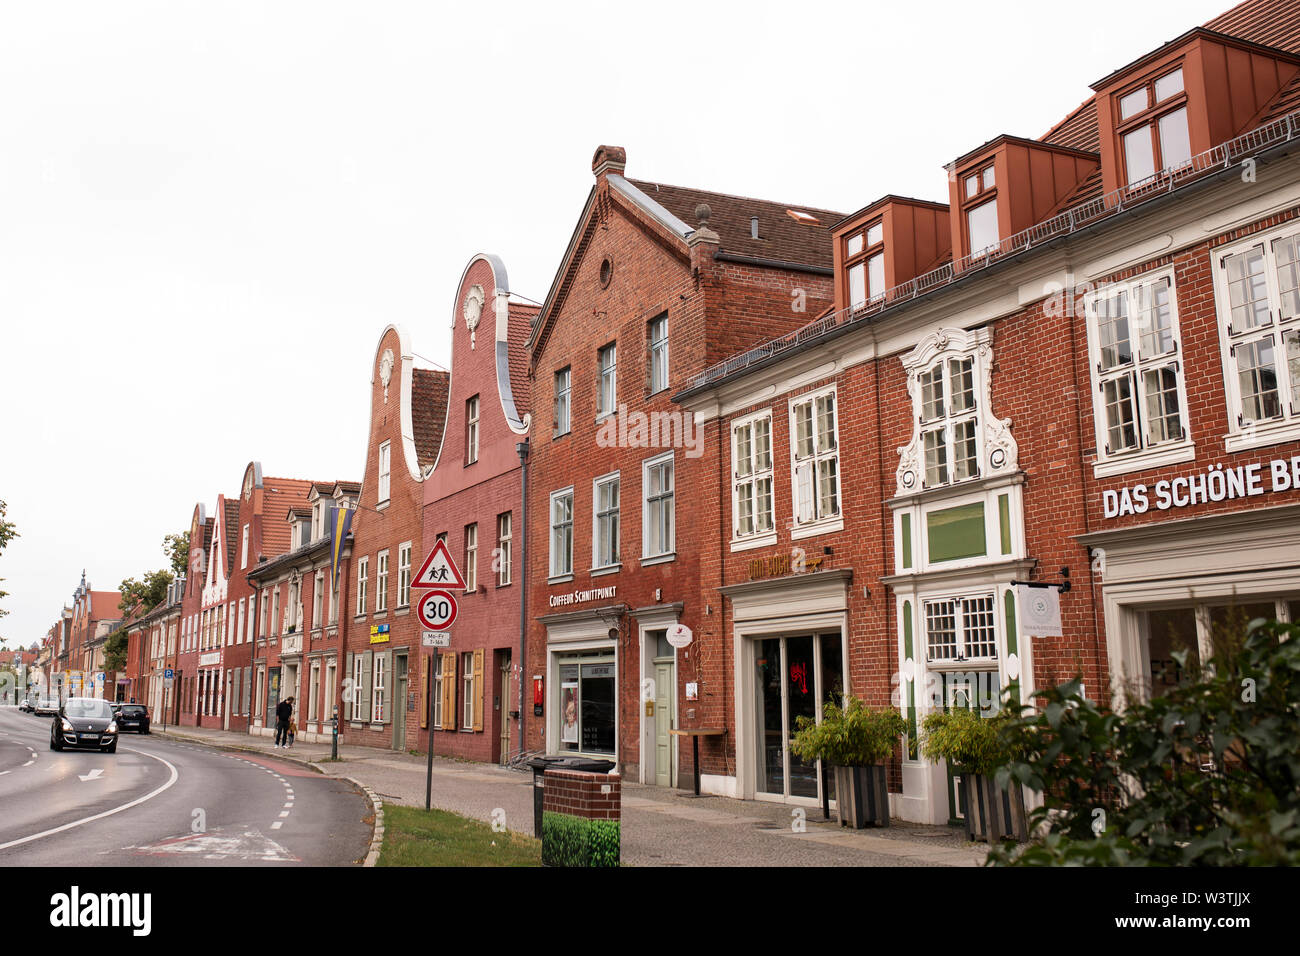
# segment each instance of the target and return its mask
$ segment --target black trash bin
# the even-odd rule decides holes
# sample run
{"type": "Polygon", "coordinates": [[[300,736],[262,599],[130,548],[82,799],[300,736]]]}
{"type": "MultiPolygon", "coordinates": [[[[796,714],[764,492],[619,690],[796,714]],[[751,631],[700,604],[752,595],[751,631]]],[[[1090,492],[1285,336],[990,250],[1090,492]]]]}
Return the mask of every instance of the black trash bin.
{"type": "Polygon", "coordinates": [[[609,760],[588,758],[576,756],[547,755],[533,758],[527,762],[533,771],[534,833],[536,838],[541,839],[544,795],[544,774],[547,769],[560,769],[580,772],[607,773],[614,769],[615,763],[609,760]]]}

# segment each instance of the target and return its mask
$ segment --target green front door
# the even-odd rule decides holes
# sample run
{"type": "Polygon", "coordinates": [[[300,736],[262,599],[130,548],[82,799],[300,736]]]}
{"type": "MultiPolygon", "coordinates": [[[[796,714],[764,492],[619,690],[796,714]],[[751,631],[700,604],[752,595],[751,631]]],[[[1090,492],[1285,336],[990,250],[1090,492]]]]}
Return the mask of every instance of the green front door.
{"type": "Polygon", "coordinates": [[[406,736],[405,718],[408,702],[408,659],[405,653],[394,657],[395,680],[394,685],[394,695],[392,699],[392,724],[393,730],[392,749],[399,751],[406,750],[405,740],[406,736]]]}
{"type": "Polygon", "coordinates": [[[674,666],[672,660],[657,658],[655,662],[655,782],[657,786],[672,787],[672,738],[670,731],[673,725],[675,695],[674,666]]]}

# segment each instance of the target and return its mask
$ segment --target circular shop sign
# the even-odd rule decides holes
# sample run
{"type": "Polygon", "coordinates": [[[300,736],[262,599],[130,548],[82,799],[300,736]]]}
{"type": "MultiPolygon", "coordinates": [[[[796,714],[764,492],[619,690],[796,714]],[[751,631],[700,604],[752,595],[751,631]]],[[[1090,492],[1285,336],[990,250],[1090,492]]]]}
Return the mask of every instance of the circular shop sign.
{"type": "Polygon", "coordinates": [[[678,623],[670,627],[667,632],[667,640],[673,647],[679,649],[687,647],[691,642],[694,637],[690,628],[683,624],[678,623]]]}

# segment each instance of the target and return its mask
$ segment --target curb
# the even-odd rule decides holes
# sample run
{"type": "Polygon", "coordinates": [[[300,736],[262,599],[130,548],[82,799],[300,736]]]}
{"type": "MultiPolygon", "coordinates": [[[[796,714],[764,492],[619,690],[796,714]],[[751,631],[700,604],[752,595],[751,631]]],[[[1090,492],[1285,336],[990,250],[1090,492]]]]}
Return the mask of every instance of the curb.
{"type": "Polygon", "coordinates": [[[340,777],[336,779],[346,780],[361,789],[371,802],[374,815],[373,833],[369,851],[362,867],[375,867],[379,857],[385,829],[382,803],[376,793],[367,785],[352,777],[340,777]]]}
{"type": "Polygon", "coordinates": [[[216,741],[206,738],[177,733],[157,731],[156,736],[198,744],[220,750],[257,754],[278,759],[284,760],[308,767],[323,775],[327,775],[315,764],[311,758],[292,756],[286,753],[277,752],[273,754],[264,749],[250,746],[243,746],[227,742],[216,741]]]}

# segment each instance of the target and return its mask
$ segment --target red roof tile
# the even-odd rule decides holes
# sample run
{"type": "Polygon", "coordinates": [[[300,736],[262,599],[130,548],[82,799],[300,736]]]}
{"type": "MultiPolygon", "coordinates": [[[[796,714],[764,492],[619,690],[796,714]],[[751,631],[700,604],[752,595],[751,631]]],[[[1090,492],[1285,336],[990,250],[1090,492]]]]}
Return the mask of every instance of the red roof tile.
{"type": "Polygon", "coordinates": [[[412,376],[411,413],[413,434],[419,466],[423,472],[433,466],[438,454],[446,419],[449,384],[449,371],[414,368],[412,376]]]}
{"type": "Polygon", "coordinates": [[[843,213],[801,205],[775,202],[637,180],[627,180],[694,230],[699,225],[695,210],[700,203],[707,203],[712,211],[708,227],[719,234],[721,251],[756,258],[775,260],[828,269],[832,268],[832,243],[831,228],[844,217],[843,213]],[[790,210],[815,216],[817,223],[801,222],[787,214],[790,210]],[[758,216],[758,239],[751,238],[751,218],[758,216]]]}
{"type": "Polygon", "coordinates": [[[531,390],[527,377],[528,354],[527,343],[531,328],[531,323],[540,310],[540,306],[513,302],[509,306],[508,350],[509,354],[509,379],[516,410],[522,417],[531,410],[531,390]]]}

